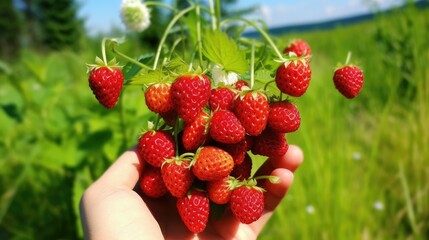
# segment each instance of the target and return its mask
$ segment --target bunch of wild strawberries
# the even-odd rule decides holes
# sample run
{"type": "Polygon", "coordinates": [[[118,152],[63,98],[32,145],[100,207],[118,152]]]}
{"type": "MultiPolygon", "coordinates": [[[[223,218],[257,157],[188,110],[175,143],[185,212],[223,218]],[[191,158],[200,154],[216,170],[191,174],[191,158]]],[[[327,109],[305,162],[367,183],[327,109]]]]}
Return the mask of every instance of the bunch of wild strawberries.
{"type": "MultiPolygon", "coordinates": [[[[246,224],[252,223],[260,218],[264,210],[264,181],[269,180],[274,183],[277,179],[271,176],[252,176],[252,160],[249,154],[265,156],[271,158],[279,158],[285,155],[288,149],[286,134],[295,131],[299,128],[301,119],[296,105],[288,99],[282,99],[282,94],[293,97],[300,97],[307,91],[311,77],[311,49],[304,40],[296,40],[283,50],[285,57],[277,68],[274,79],[277,91],[281,92],[280,96],[267,96],[265,89],[255,88],[246,80],[242,79],[230,84],[214,84],[213,75],[200,72],[179,74],[172,82],[160,82],[149,84],[144,92],[146,106],[165,123],[160,127],[159,121],[139,137],[137,145],[137,152],[141,160],[145,162],[140,181],[141,190],[148,197],[159,198],[167,194],[177,198],[177,210],[187,228],[192,232],[197,233],[204,231],[209,218],[210,202],[228,207],[239,221],[246,224]]],[[[106,63],[104,55],[104,61],[97,59],[98,64],[90,65],[89,85],[99,102],[107,108],[112,108],[116,105],[124,83],[124,77],[120,67],[114,62],[106,63]]],[[[362,71],[357,66],[347,65],[336,70],[333,80],[337,89],[348,98],[353,98],[358,94],[363,83],[362,71]]]]}
{"type": "MultiPolygon", "coordinates": [[[[268,97],[262,89],[250,89],[247,81],[241,79],[232,85],[213,86],[212,81],[206,74],[186,74],[179,76],[171,83],[156,83],[148,86],[145,92],[145,102],[149,109],[163,118],[165,125],[161,128],[150,129],[141,135],[138,140],[137,151],[141,159],[146,162],[140,181],[140,186],[143,193],[152,198],[159,198],[167,194],[177,198],[177,210],[187,228],[191,231],[197,233],[205,229],[209,216],[210,201],[216,204],[228,206],[237,219],[243,223],[249,224],[259,219],[264,211],[264,180],[258,182],[258,177],[251,177],[252,161],[249,153],[274,158],[282,157],[289,150],[285,134],[296,131],[299,127],[301,118],[298,109],[291,101],[268,97]]],[[[307,91],[311,77],[311,69],[310,65],[311,49],[304,40],[296,40],[283,50],[285,54],[291,56],[291,60],[279,66],[275,75],[275,82],[278,89],[287,96],[300,97],[307,91]]],[[[122,88],[123,76],[119,68],[95,67],[90,71],[89,84],[99,102],[109,109],[115,106],[122,88]]],[[[356,96],[363,82],[362,72],[355,66],[347,66],[335,72],[334,81],[340,91],[347,93],[348,98],[356,96]]]]}

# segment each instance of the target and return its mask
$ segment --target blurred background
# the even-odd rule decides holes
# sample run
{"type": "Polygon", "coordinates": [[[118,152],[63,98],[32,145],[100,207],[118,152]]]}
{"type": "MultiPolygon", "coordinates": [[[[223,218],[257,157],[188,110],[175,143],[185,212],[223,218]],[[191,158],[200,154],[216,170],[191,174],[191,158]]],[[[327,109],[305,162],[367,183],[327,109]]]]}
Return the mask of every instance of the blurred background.
{"type": "MultiPolygon", "coordinates": [[[[429,233],[429,69],[429,1],[373,0],[327,1],[322,0],[302,1],[261,1],[223,0],[223,14],[265,20],[277,45],[282,49],[291,39],[302,38],[312,46],[312,81],[306,94],[296,101],[301,113],[302,121],[300,130],[287,136],[289,143],[302,146],[306,160],[296,173],[294,185],[259,239],[429,239],[429,233]],[[334,88],[332,77],[337,62],[344,62],[348,51],[353,51],[352,59],[364,69],[365,83],[360,95],[352,100],[345,99],[334,88]]],[[[120,1],[80,0],[1,0],[0,8],[0,239],[82,239],[78,208],[79,200],[85,188],[95,180],[122,152],[136,143],[139,134],[148,119],[141,88],[127,87],[123,96],[123,107],[107,111],[97,102],[88,86],[85,64],[93,62],[96,55],[100,56],[101,38],[127,36],[127,42],[120,47],[122,51],[132,56],[153,52],[165,25],[172,16],[157,8],[152,10],[152,27],[140,34],[127,34],[119,19],[120,1]]],[[[186,1],[165,1],[180,7],[186,5],[186,1]]],[[[255,32],[247,31],[247,37],[260,37],[255,32]]]]}

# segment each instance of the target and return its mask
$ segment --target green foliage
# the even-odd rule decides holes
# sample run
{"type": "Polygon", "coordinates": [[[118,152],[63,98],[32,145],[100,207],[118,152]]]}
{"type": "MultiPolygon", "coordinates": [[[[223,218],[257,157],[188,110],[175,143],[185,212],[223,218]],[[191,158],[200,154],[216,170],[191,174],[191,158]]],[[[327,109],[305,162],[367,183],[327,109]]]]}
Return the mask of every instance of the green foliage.
{"type": "Polygon", "coordinates": [[[213,62],[220,64],[224,67],[225,71],[230,71],[238,73],[245,73],[248,67],[244,51],[240,49],[232,39],[230,39],[226,33],[219,31],[215,31],[207,30],[204,35],[203,41],[204,51],[204,55],[213,62]]]}
{"type": "Polygon", "coordinates": [[[16,55],[18,51],[20,46],[19,41],[19,33],[22,27],[22,23],[19,18],[17,13],[14,8],[11,0],[4,0],[0,2],[0,57],[4,59],[11,59],[16,55]]]}
{"type": "MultiPolygon", "coordinates": [[[[277,39],[281,48],[291,38],[303,38],[310,43],[314,57],[311,63],[313,75],[308,91],[297,103],[301,113],[302,125],[299,132],[287,135],[289,144],[299,144],[304,149],[305,161],[295,175],[294,184],[261,235],[261,239],[423,239],[429,234],[429,170],[427,162],[429,158],[429,130],[427,126],[429,119],[429,89],[428,85],[429,71],[425,65],[429,62],[429,48],[425,29],[429,29],[429,10],[398,12],[391,16],[381,16],[374,21],[332,30],[306,33],[294,33],[277,39]],[[361,94],[354,100],[346,100],[335,90],[332,80],[333,70],[337,62],[343,62],[349,50],[353,52],[352,61],[360,63],[365,75],[365,83],[361,94]],[[413,95],[403,94],[401,85],[408,67],[413,95]],[[411,63],[402,60],[412,58],[413,65],[403,66],[411,63]],[[397,22],[412,22],[403,26],[397,22]],[[405,43],[407,51],[399,49],[405,43]],[[410,57],[409,51],[417,54],[410,57]]],[[[15,64],[0,63],[0,187],[0,239],[82,239],[78,206],[83,191],[126,149],[134,145],[142,127],[148,119],[141,88],[127,85],[118,107],[112,110],[105,110],[97,103],[88,86],[85,63],[92,62],[99,44],[87,42],[88,49],[79,54],[66,51],[41,56],[32,51],[23,51],[21,60],[15,64]]],[[[265,66],[257,51],[257,65],[265,67],[255,73],[255,81],[273,80],[273,66],[265,66]]],[[[135,41],[120,46],[124,52],[141,52],[135,41]]],[[[171,69],[184,67],[180,60],[173,60],[170,64],[171,69]]],[[[126,66],[130,77],[139,71],[135,66],[126,66]]]]}

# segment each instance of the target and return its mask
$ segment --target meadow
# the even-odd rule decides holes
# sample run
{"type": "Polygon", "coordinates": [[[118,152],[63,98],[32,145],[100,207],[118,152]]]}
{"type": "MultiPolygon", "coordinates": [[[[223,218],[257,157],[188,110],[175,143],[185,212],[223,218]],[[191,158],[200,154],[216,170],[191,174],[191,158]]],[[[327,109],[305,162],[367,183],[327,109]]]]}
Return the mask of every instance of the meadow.
{"type": "MultiPolygon", "coordinates": [[[[287,136],[288,143],[302,146],[305,156],[304,163],[296,173],[294,183],[288,194],[261,235],[259,239],[426,239],[429,235],[429,106],[429,71],[426,65],[429,61],[429,11],[410,7],[386,16],[381,15],[372,21],[320,31],[290,33],[276,38],[277,46],[284,46],[291,38],[303,38],[312,46],[312,80],[306,95],[296,100],[302,119],[300,130],[287,136]],[[353,100],[346,99],[337,92],[332,81],[332,74],[338,62],[344,62],[348,51],[353,53],[352,60],[357,61],[364,71],[365,83],[361,94],[353,100]]],[[[105,110],[96,102],[88,86],[85,63],[91,62],[100,49],[97,41],[86,39],[84,50],[79,53],[64,51],[46,55],[23,49],[19,60],[11,64],[0,61],[0,211],[0,239],[82,239],[78,208],[81,193],[126,149],[133,145],[148,118],[141,89],[134,86],[126,87],[119,107],[112,110],[105,110]]],[[[145,52],[130,43],[121,47],[124,52],[145,52]]]]}

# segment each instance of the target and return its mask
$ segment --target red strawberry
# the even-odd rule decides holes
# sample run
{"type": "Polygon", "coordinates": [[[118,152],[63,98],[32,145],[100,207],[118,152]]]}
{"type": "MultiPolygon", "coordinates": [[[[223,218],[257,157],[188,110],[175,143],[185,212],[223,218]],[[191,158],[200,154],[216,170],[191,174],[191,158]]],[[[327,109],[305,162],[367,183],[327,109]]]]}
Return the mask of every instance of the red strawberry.
{"type": "Polygon", "coordinates": [[[119,98],[123,85],[124,77],[120,69],[116,66],[112,67],[104,66],[99,66],[97,67],[93,67],[90,71],[89,80],[89,86],[93,92],[97,100],[105,107],[110,109],[115,106],[119,98]]]}
{"type": "Polygon", "coordinates": [[[243,162],[245,156],[247,151],[250,149],[249,146],[248,137],[245,137],[243,140],[235,144],[222,144],[216,145],[227,152],[233,157],[235,165],[240,164],[243,162]]]}
{"type": "Polygon", "coordinates": [[[194,158],[194,164],[192,168],[192,171],[197,178],[204,181],[208,181],[217,180],[227,176],[230,174],[233,168],[234,164],[233,158],[225,151],[219,148],[211,146],[204,146],[199,149],[196,154],[194,158]]]}
{"type": "Polygon", "coordinates": [[[304,41],[300,39],[298,39],[293,41],[284,49],[283,53],[289,54],[290,52],[294,52],[298,57],[303,56],[311,56],[311,51],[310,47],[307,42],[304,41]]]}
{"type": "Polygon", "coordinates": [[[242,223],[249,224],[257,220],[261,217],[264,210],[264,197],[263,190],[256,186],[242,186],[233,190],[230,201],[230,208],[235,217],[242,223]]]}
{"type": "Polygon", "coordinates": [[[221,179],[207,182],[207,194],[210,200],[215,203],[218,204],[225,204],[229,202],[231,197],[232,191],[238,183],[238,181],[233,177],[228,176],[221,179]]]}
{"type": "Polygon", "coordinates": [[[243,80],[238,80],[235,84],[235,88],[240,91],[241,91],[244,86],[248,87],[249,86],[247,82],[243,80]]]}
{"type": "Polygon", "coordinates": [[[178,198],[185,196],[187,192],[192,184],[194,179],[194,175],[192,173],[190,169],[190,161],[177,159],[168,160],[163,164],[161,169],[162,177],[167,188],[172,195],[178,198]]]}
{"type": "Polygon", "coordinates": [[[143,193],[148,196],[154,198],[158,198],[162,196],[167,193],[167,189],[162,178],[160,169],[158,168],[153,167],[149,165],[146,165],[141,177],[140,183],[140,187],[143,193]]]}
{"type": "Polygon", "coordinates": [[[165,159],[169,159],[175,157],[175,143],[173,137],[170,132],[166,131],[158,131],[150,130],[142,135],[139,139],[139,144],[138,142],[137,150],[142,159],[149,163],[151,165],[155,167],[161,167],[161,166],[165,159]]]}
{"type": "Polygon", "coordinates": [[[244,139],[245,135],[245,129],[232,111],[222,109],[214,112],[210,122],[210,135],[212,139],[219,142],[228,144],[232,144],[237,143],[244,139]]]}
{"type": "Polygon", "coordinates": [[[185,123],[183,127],[182,143],[184,148],[188,151],[194,151],[196,150],[207,141],[208,137],[208,132],[209,120],[210,116],[206,113],[204,112],[200,112],[194,121],[190,123],[185,123]]]}
{"type": "Polygon", "coordinates": [[[252,160],[248,154],[246,152],[244,159],[242,163],[234,166],[233,170],[230,175],[240,180],[244,180],[249,178],[251,174],[252,166],[252,160]]]}
{"type": "Polygon", "coordinates": [[[287,133],[296,131],[299,127],[301,118],[298,110],[295,105],[290,102],[286,100],[287,101],[275,102],[271,103],[270,110],[268,120],[268,126],[276,132],[287,133]]]}
{"type": "Polygon", "coordinates": [[[234,99],[236,95],[230,88],[226,87],[220,87],[211,90],[211,96],[209,101],[210,107],[211,110],[214,111],[220,109],[222,109],[231,110],[231,106],[234,99]]]}
{"type": "Polygon", "coordinates": [[[166,124],[170,126],[174,126],[178,118],[178,116],[175,110],[174,109],[164,113],[160,113],[160,115],[163,119],[166,124]]]}
{"type": "Polygon", "coordinates": [[[210,81],[206,75],[185,75],[176,79],[172,85],[171,90],[173,101],[174,107],[179,117],[183,119],[184,121],[189,123],[192,122],[203,109],[208,102],[210,97],[210,93],[211,85],[210,81]]]}
{"type": "Polygon", "coordinates": [[[247,134],[254,136],[259,135],[266,127],[269,111],[269,104],[267,98],[263,93],[254,91],[247,91],[237,98],[234,103],[234,112],[241,123],[245,129],[247,134]]]}
{"type": "Polygon", "coordinates": [[[311,79],[311,69],[309,64],[306,58],[292,58],[292,60],[288,60],[277,69],[275,81],[277,86],[282,92],[291,96],[298,97],[302,96],[306,91],[308,89],[309,83],[311,79]]]}
{"type": "Polygon", "coordinates": [[[288,145],[285,136],[285,134],[276,132],[268,128],[263,133],[256,137],[255,137],[253,145],[251,150],[253,154],[257,154],[269,157],[274,157],[278,158],[284,156],[288,149],[288,145]]]}
{"type": "Polygon", "coordinates": [[[333,78],[334,83],[336,88],[341,94],[347,98],[352,99],[358,95],[363,85],[364,81],[363,72],[359,67],[352,65],[346,65],[346,66],[336,69],[333,78]]]}
{"type": "Polygon", "coordinates": [[[159,83],[149,86],[148,88],[145,92],[145,100],[146,104],[150,110],[156,113],[164,114],[172,110],[173,110],[173,104],[170,92],[171,85],[166,83],[159,83]]]}
{"type": "Polygon", "coordinates": [[[190,194],[183,197],[177,199],[176,205],[180,216],[182,220],[185,225],[191,232],[196,233],[202,232],[206,227],[208,220],[210,208],[209,201],[205,193],[199,191],[193,190],[190,194]]]}

